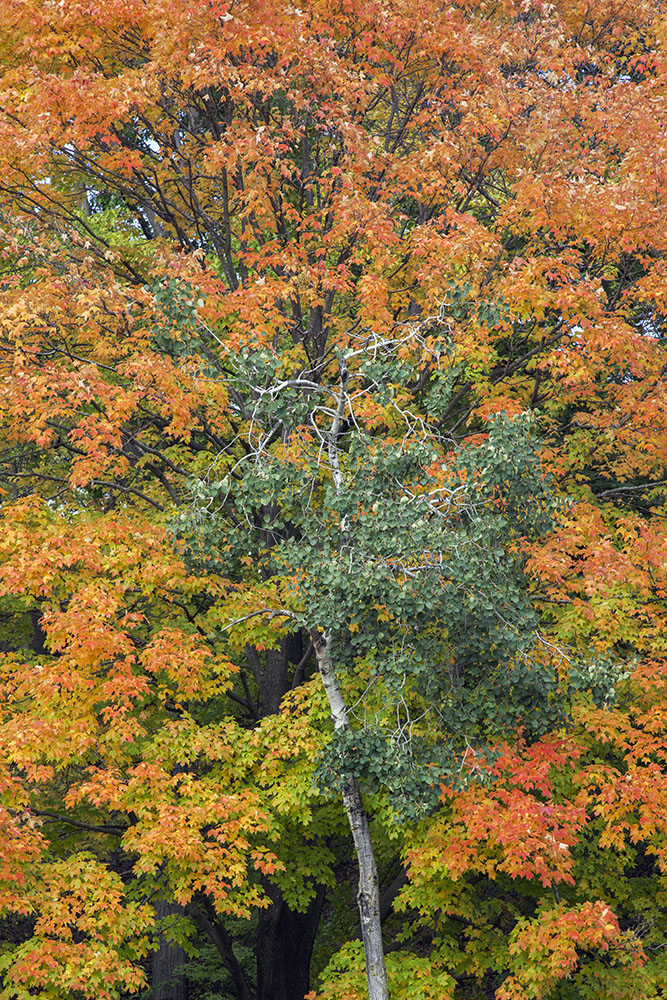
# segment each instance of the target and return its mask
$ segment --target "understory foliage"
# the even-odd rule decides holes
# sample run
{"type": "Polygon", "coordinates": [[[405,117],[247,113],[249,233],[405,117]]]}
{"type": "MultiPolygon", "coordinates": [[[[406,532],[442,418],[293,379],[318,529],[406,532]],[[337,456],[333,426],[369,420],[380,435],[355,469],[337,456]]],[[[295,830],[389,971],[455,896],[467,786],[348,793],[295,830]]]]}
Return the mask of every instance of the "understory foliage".
{"type": "Polygon", "coordinates": [[[181,965],[193,1000],[363,1000],[373,988],[355,905],[357,864],[348,822],[350,790],[358,789],[378,877],[377,907],[391,1000],[658,1000],[667,988],[667,532],[665,325],[667,310],[667,14],[659,0],[305,0],[300,8],[284,0],[0,0],[0,1000],[186,999],[181,965]]]}

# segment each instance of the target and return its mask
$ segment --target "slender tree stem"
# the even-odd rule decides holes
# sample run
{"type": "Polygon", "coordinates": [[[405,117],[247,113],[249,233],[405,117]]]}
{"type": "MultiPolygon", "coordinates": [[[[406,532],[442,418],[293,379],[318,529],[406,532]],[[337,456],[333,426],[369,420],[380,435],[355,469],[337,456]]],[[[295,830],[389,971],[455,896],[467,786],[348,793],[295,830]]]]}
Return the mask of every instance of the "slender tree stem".
{"type": "MultiPolygon", "coordinates": [[[[367,815],[357,780],[352,777],[343,786],[342,797],[353,838],[359,866],[359,880],[357,898],[360,916],[361,932],[365,955],[369,1000],[389,1000],[382,934],[379,880],[367,815]]],[[[347,706],[336,675],[332,655],[332,636],[326,632],[312,637],[320,675],[328,701],[335,730],[346,730],[350,728],[347,706]]],[[[328,457],[334,483],[338,491],[345,487],[338,457],[338,440],[346,407],[348,371],[341,362],[341,379],[338,403],[328,436],[328,457]]],[[[347,527],[342,522],[341,531],[344,535],[347,527]]]]}

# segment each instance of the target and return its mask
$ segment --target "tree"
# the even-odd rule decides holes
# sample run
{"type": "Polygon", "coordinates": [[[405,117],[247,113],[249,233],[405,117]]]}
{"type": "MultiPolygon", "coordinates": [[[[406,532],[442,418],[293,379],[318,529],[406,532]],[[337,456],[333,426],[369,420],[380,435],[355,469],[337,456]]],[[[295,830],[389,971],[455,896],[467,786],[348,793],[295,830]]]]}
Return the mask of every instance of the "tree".
{"type": "Polygon", "coordinates": [[[449,463],[443,460],[443,443],[422,420],[416,434],[411,413],[402,413],[389,382],[395,352],[416,338],[413,326],[397,341],[364,346],[339,362],[340,378],[332,406],[316,405],[323,387],[301,376],[276,382],[258,376],[265,356],[242,352],[237,394],[240,406],[245,384],[258,449],[235,463],[236,476],[208,482],[206,492],[199,491],[195,522],[205,513],[212,525],[206,536],[228,551],[228,563],[251,549],[261,574],[258,595],[246,577],[236,624],[247,642],[249,619],[287,621],[310,633],[336,734],[323,763],[328,785],[340,787],[361,871],[358,898],[371,997],[386,997],[377,866],[358,779],[372,775],[411,814],[428,807],[432,772],[459,766],[473,742],[495,737],[518,716],[533,730],[554,719],[554,706],[547,703],[557,689],[551,657],[531,656],[539,637],[521,571],[521,560],[507,554],[513,540],[544,531],[550,520],[550,502],[533,448],[510,421],[497,421],[486,445],[449,463]],[[367,407],[375,394],[386,399],[376,409],[393,413],[394,431],[379,441],[358,428],[354,400],[360,396],[367,407]],[[375,714],[375,724],[352,728],[344,690],[346,673],[362,692],[359,700],[375,714]],[[289,607],[274,604],[286,584],[294,588],[289,607]],[[306,387],[309,399],[306,410],[288,395],[306,387]],[[257,536],[268,530],[272,540],[257,548],[257,536]],[[343,420],[354,427],[343,433],[343,420]],[[426,731],[439,735],[427,742],[426,731]]]}
{"type": "MultiPolygon", "coordinates": [[[[487,544],[489,558],[472,565],[473,585],[508,572],[516,647],[504,646],[505,663],[540,629],[527,675],[548,677],[550,642],[572,660],[605,654],[631,669],[634,655],[661,672],[663,509],[664,24],[657,4],[464,4],[446,10],[430,2],[224,4],[191,0],[186,9],[130,3],[0,5],[3,252],[7,267],[2,304],[6,503],[2,588],[8,632],[3,692],[10,854],[39,924],[7,974],[41,989],[101,989],[80,939],[109,940],[102,977],[129,987],[146,951],[155,900],[178,901],[217,945],[235,996],[302,997],[325,894],[346,866],[343,816],[312,789],[313,759],[321,749],[324,774],[353,774],[373,804],[376,847],[394,861],[412,835],[387,807],[389,765],[413,782],[413,802],[429,793],[413,755],[447,775],[442,734],[426,706],[452,707],[416,670],[396,732],[412,726],[417,740],[393,742],[411,761],[393,760],[386,705],[396,705],[398,681],[378,668],[424,588],[437,581],[450,618],[449,646],[428,633],[432,605],[417,610],[413,647],[451,657],[451,677],[504,661],[467,647],[468,631],[487,636],[505,606],[449,602],[435,553],[450,555],[458,531],[466,558],[487,544]],[[473,517],[463,476],[465,447],[484,448],[491,415],[534,410],[545,443],[544,464],[567,501],[549,538],[501,508],[519,485],[497,462],[473,517]],[[332,742],[315,670],[334,648],[348,706],[370,686],[365,705],[380,721],[363,768],[342,733],[332,742]],[[370,621],[332,617],[316,604],[334,574],[353,601],[375,600],[370,621]],[[231,919],[258,907],[256,984],[243,964],[231,919]],[[102,878],[118,893],[118,938],[110,938],[88,888],[102,878]],[[21,963],[24,951],[48,964],[75,941],[82,965],[47,988],[45,964],[21,963]],[[431,533],[445,507],[453,537],[421,543],[428,569],[413,577],[420,531],[431,533]],[[340,552],[349,531],[372,565],[341,576],[340,552]],[[73,925],[47,910],[56,882],[76,905],[73,925]],[[396,530],[385,540],[367,493],[380,490],[381,519],[396,530]],[[372,762],[379,760],[386,792],[373,788],[372,762]],[[424,517],[426,483],[439,494],[424,517]],[[290,952],[295,926],[306,945],[290,952]],[[409,496],[401,514],[391,490],[409,496]],[[331,489],[337,461],[344,488],[331,489]]],[[[487,948],[474,919],[466,958],[443,949],[438,996],[465,975],[529,982],[519,960],[487,948]]],[[[537,910],[533,888],[524,884],[519,904],[502,907],[499,930],[535,918],[546,969],[573,915],[537,910]]],[[[584,889],[574,903],[588,948],[608,946],[616,930],[584,889]]],[[[512,788],[531,745],[474,765],[512,788]]],[[[468,732],[502,732],[511,718],[512,689],[491,727],[481,697],[468,732]]],[[[614,758],[590,808],[610,817],[619,786],[614,758]]],[[[403,984],[423,958],[418,943],[390,957],[390,975],[403,984]]],[[[447,845],[448,792],[439,812],[419,824],[447,845]]],[[[486,800],[479,790],[454,800],[483,817],[486,800]]],[[[516,929],[516,956],[534,950],[523,923],[516,929]]],[[[543,991],[551,981],[543,969],[529,988],[543,991]]],[[[493,904],[479,903],[484,921],[493,926],[493,904]]]]}

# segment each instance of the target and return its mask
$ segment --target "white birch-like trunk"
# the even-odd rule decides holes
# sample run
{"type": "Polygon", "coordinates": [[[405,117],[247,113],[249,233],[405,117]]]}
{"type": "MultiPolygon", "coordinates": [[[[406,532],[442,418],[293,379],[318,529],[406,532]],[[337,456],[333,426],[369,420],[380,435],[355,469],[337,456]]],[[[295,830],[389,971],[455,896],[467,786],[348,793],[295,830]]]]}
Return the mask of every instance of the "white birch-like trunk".
{"type": "MultiPolygon", "coordinates": [[[[352,778],[343,786],[342,797],[353,838],[359,866],[359,878],[357,898],[366,964],[369,1000],[389,1000],[381,926],[379,880],[367,815],[364,807],[358,782],[352,778]]],[[[314,641],[319,670],[327,696],[335,729],[349,729],[347,708],[334,671],[329,637],[325,634],[314,641]]]]}
{"type": "MultiPolygon", "coordinates": [[[[342,797],[353,838],[359,866],[359,880],[357,897],[366,965],[369,1000],[389,1000],[381,926],[379,880],[368,820],[357,780],[352,778],[343,786],[342,797]]],[[[313,639],[319,671],[328,700],[335,730],[350,728],[347,709],[335,672],[331,651],[331,636],[325,632],[313,639]]],[[[328,458],[333,481],[337,491],[345,488],[338,455],[338,441],[347,402],[348,371],[342,361],[339,397],[328,436],[328,458]]],[[[347,528],[344,519],[341,525],[341,537],[345,537],[347,528]]]]}

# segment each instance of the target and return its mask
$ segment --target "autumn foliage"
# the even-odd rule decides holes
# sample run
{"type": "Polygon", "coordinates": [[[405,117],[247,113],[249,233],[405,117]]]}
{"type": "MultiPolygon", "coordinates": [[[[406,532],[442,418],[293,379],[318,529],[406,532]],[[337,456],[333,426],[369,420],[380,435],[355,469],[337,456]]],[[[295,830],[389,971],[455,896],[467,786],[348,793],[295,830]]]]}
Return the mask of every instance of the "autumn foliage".
{"type": "Polygon", "coordinates": [[[169,981],[164,954],[183,966],[191,1000],[361,1000],[369,990],[355,904],[356,862],[345,811],[350,786],[360,788],[379,876],[379,907],[391,1000],[657,1000],[667,988],[664,911],[667,864],[667,394],[664,327],[667,314],[667,15],[658,0],[305,0],[300,8],[283,0],[80,0],[0,0],[0,926],[0,999],[113,1000],[133,995],[186,1000],[184,980],[169,981]],[[332,708],[321,639],[329,636],[345,721],[332,708]]]}

